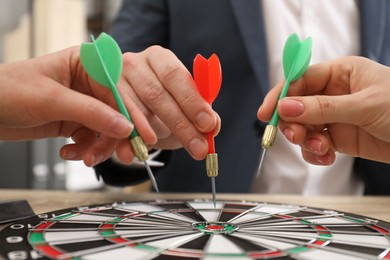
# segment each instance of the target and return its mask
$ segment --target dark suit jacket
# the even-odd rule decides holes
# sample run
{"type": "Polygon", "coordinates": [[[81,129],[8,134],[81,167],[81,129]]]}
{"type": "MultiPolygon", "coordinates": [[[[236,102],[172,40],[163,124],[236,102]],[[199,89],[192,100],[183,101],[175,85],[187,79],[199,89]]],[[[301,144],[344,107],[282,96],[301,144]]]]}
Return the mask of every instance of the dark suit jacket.
{"type": "MultiPolygon", "coordinates": [[[[173,51],[191,72],[194,56],[199,53],[206,57],[216,52],[221,61],[223,81],[220,93],[212,106],[220,115],[222,120],[221,132],[216,138],[216,150],[219,155],[220,174],[217,179],[217,192],[248,192],[257,167],[260,150],[260,139],[264,126],[258,122],[256,115],[258,108],[269,88],[267,62],[267,48],[265,38],[263,15],[259,0],[125,0],[113,28],[112,34],[119,44],[123,52],[135,52],[143,50],[152,45],[160,45],[173,51]]],[[[390,0],[361,0],[360,5],[362,55],[390,66],[390,0]]],[[[193,192],[210,192],[210,181],[206,174],[204,161],[195,161],[182,149],[163,156],[171,157],[165,168],[153,170],[158,172],[157,180],[162,191],[193,192]]],[[[357,158],[354,171],[366,180],[366,192],[370,194],[390,194],[390,166],[357,158]]],[[[106,183],[114,185],[126,185],[130,182],[140,181],[146,179],[145,172],[131,173],[128,168],[115,165],[108,161],[96,167],[97,173],[101,175],[106,183]]],[[[338,39],[328,39],[334,43],[338,39]]]]}

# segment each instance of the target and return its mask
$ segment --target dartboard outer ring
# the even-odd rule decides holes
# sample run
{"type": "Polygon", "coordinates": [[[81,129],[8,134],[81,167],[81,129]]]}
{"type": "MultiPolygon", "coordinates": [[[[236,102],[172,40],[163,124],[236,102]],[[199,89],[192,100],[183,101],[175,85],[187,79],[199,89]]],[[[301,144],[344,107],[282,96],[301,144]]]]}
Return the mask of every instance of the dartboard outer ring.
{"type": "Polygon", "coordinates": [[[4,258],[13,260],[28,259],[154,259],[162,260],[169,259],[243,260],[260,259],[284,260],[293,259],[346,259],[390,259],[390,223],[354,214],[304,206],[262,202],[229,200],[216,202],[216,208],[210,200],[155,200],[153,201],[122,202],[65,209],[42,214],[10,224],[0,232],[0,253],[4,258]]]}

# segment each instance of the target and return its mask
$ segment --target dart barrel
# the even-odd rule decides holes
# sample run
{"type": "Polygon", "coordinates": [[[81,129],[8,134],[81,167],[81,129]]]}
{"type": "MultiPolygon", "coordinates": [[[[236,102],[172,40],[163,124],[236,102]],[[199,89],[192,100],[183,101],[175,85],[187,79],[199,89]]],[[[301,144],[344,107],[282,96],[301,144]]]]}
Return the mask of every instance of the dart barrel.
{"type": "Polygon", "coordinates": [[[140,136],[136,136],[136,137],[130,139],[130,142],[135,154],[135,156],[139,159],[137,160],[143,161],[147,160],[149,156],[147,148],[142,139],[140,136]]]}
{"type": "Polygon", "coordinates": [[[273,144],[276,137],[277,131],[277,126],[269,125],[267,125],[264,132],[261,145],[263,148],[267,149],[271,148],[273,144]]]}
{"type": "Polygon", "coordinates": [[[218,155],[215,153],[211,153],[213,154],[208,154],[206,158],[206,164],[207,176],[210,177],[217,177],[218,175],[218,155]]]}

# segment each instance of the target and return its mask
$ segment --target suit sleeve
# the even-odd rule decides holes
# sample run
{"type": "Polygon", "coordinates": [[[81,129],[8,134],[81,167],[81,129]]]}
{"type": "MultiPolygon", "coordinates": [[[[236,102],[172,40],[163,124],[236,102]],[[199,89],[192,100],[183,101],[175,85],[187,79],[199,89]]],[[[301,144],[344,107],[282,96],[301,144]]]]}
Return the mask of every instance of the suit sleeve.
{"type": "Polygon", "coordinates": [[[166,47],[168,42],[168,18],[166,4],[165,0],[127,0],[122,3],[119,13],[114,21],[111,34],[118,43],[122,50],[122,52],[138,52],[143,50],[152,45],[158,45],[166,47]]]}

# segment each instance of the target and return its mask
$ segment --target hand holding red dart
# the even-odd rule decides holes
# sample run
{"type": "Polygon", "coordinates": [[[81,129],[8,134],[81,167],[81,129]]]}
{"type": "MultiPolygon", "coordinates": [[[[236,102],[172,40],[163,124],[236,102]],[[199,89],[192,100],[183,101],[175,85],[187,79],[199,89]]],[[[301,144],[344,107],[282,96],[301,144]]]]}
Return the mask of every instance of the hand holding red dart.
{"type": "MultiPolygon", "coordinates": [[[[219,93],[222,81],[222,73],[219,59],[216,54],[211,55],[209,59],[206,59],[199,54],[194,58],[193,71],[194,79],[198,90],[203,98],[211,105],[219,93]]],[[[206,158],[206,163],[207,175],[212,178],[213,201],[215,207],[215,178],[218,174],[218,157],[215,152],[214,137],[214,133],[210,131],[207,135],[208,143],[208,154],[206,158]]]]}

